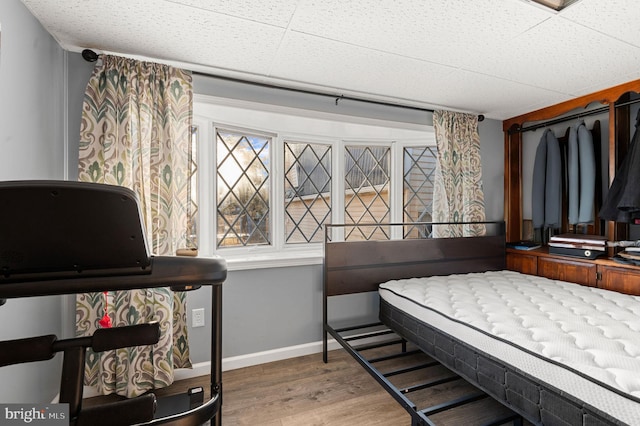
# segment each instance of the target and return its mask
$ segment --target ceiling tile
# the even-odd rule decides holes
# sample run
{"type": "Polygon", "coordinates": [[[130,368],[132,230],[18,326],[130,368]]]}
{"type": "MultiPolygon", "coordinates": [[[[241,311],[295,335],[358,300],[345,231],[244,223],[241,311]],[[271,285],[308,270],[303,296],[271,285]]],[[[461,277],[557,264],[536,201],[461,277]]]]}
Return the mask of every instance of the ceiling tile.
{"type": "Polygon", "coordinates": [[[604,81],[610,81],[612,76],[621,75],[620,70],[630,69],[640,62],[640,49],[565,19],[559,15],[542,23],[495,50],[478,51],[465,58],[464,68],[510,80],[574,96],[583,93],[584,88],[598,86],[604,81]]]}
{"type": "Polygon", "coordinates": [[[593,29],[599,32],[640,47],[640,5],[637,0],[581,0],[581,1],[562,12],[561,17],[593,29]]]}
{"type": "Polygon", "coordinates": [[[531,111],[531,105],[543,103],[547,106],[569,99],[568,95],[524,84],[485,75],[462,70],[458,70],[439,80],[440,94],[443,103],[461,110],[467,109],[483,113],[489,118],[499,119],[515,116],[531,111]],[[524,98],[529,103],[523,104],[524,98]],[[474,93],[470,98],[469,93],[474,93]]]}
{"type": "Polygon", "coordinates": [[[288,34],[270,76],[284,79],[298,79],[305,75],[310,81],[328,88],[389,98],[409,100],[433,107],[447,107],[460,110],[468,110],[484,113],[491,118],[500,118],[491,112],[497,109],[506,111],[507,117],[523,113],[517,108],[525,98],[531,103],[541,102],[546,99],[565,100],[567,95],[527,85],[418,60],[390,54],[302,34],[288,34]],[[315,54],[303,56],[311,50],[315,54]],[[299,57],[306,57],[302,62],[299,57]]]}
{"type": "Polygon", "coordinates": [[[58,0],[42,0],[29,3],[35,13],[46,14],[51,21],[50,30],[57,34],[58,40],[66,46],[79,46],[124,54],[140,55],[152,58],[211,65],[221,69],[236,69],[250,73],[260,73],[265,70],[275,54],[285,30],[276,27],[190,7],[177,7],[173,3],[162,1],[133,2],[128,0],[116,0],[92,2],[90,7],[86,7],[87,2],[82,0],[66,0],[64,8],[60,8],[58,0]]]}
{"type": "Polygon", "coordinates": [[[334,90],[361,97],[428,107],[436,106],[485,114],[493,118],[505,118],[628,81],[640,77],[640,9],[636,0],[583,0],[557,13],[521,0],[301,0],[108,0],[21,0],[65,49],[78,51],[86,47],[118,54],[174,63],[202,72],[311,90],[334,90]]]}
{"type": "Polygon", "coordinates": [[[286,0],[270,0],[257,2],[253,0],[218,0],[214,2],[210,0],[166,0],[177,5],[183,5],[234,17],[286,28],[290,21],[296,9],[296,1],[286,0]]]}
{"type": "Polygon", "coordinates": [[[420,97],[418,93],[428,93],[430,86],[437,87],[438,81],[454,70],[440,65],[373,50],[299,33],[287,33],[269,76],[308,83],[314,83],[324,87],[337,89],[353,93],[369,93],[373,95],[390,96],[397,98],[413,99],[419,102],[427,102],[434,98],[420,97]]]}
{"type": "Polygon", "coordinates": [[[443,0],[417,1],[409,0],[379,1],[374,8],[370,2],[365,0],[355,1],[331,0],[320,1],[312,0],[302,0],[289,29],[325,38],[405,56],[453,66],[457,66],[465,55],[499,42],[511,39],[554,15],[520,1],[488,0],[461,0],[457,1],[443,0]]]}

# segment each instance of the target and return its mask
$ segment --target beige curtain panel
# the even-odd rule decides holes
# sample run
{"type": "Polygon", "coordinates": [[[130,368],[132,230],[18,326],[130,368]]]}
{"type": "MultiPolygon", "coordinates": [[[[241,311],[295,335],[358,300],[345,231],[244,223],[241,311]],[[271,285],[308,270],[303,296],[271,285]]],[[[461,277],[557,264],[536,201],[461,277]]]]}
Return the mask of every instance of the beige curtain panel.
{"type": "MultiPolygon", "coordinates": [[[[103,54],[97,63],[86,89],[82,113],[79,154],[79,180],[84,181],[124,186],[134,190],[139,199],[150,250],[157,255],[174,255],[178,248],[186,247],[189,163],[189,151],[192,120],[192,82],[190,72],[162,65],[103,54]]],[[[99,326],[98,322],[105,313],[105,304],[114,327],[157,321],[161,327],[161,337],[158,345],[119,349],[98,354],[90,352],[87,357],[85,384],[94,386],[102,394],[114,393],[128,397],[135,397],[151,389],[167,386],[173,382],[174,368],[190,367],[186,319],[185,295],[165,288],[80,295],[76,297],[76,336],[91,335],[99,326]]],[[[91,214],[91,206],[87,204],[83,214],[91,214]]]]}
{"type": "MultiPolygon", "coordinates": [[[[436,110],[433,115],[433,119],[437,148],[437,159],[434,183],[433,222],[480,222],[486,220],[484,198],[482,186],[482,173],[477,115],[440,110],[436,110]]],[[[482,225],[463,225],[461,226],[433,226],[433,236],[441,238],[448,237],[471,236],[483,235],[487,229],[482,225]]]]}

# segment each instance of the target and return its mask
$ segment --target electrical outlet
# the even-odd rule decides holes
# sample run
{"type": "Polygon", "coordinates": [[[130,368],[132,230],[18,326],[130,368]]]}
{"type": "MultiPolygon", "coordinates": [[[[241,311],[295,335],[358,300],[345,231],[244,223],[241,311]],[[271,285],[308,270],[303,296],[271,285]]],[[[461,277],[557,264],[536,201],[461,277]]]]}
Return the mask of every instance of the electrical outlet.
{"type": "Polygon", "coordinates": [[[206,326],[205,325],[205,309],[203,308],[199,308],[197,309],[193,309],[192,312],[192,326],[193,328],[206,326]]]}

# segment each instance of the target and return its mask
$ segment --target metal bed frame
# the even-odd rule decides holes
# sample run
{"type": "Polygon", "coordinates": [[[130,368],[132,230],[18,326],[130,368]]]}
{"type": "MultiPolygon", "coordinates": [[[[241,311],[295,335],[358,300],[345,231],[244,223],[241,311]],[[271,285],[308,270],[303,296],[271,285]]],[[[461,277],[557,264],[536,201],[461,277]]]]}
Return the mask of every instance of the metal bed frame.
{"type": "MultiPolygon", "coordinates": [[[[411,415],[411,425],[436,426],[430,416],[490,397],[480,389],[456,398],[421,410],[410,398],[414,392],[463,379],[459,374],[453,373],[406,387],[398,387],[392,382],[395,376],[426,369],[443,364],[427,356],[421,363],[383,373],[375,366],[381,362],[425,353],[418,348],[408,349],[408,341],[378,320],[362,319],[348,325],[333,323],[328,319],[328,306],[330,298],[347,294],[375,291],[380,283],[393,279],[505,269],[504,222],[482,222],[473,224],[491,228],[494,235],[466,238],[364,241],[335,241],[334,234],[344,234],[345,228],[361,226],[378,228],[388,237],[392,227],[421,227],[429,230],[420,234],[429,234],[433,226],[448,226],[450,223],[413,223],[354,225],[329,225],[325,226],[323,302],[323,362],[328,363],[328,335],[334,339],[411,415]],[[367,356],[367,351],[387,346],[395,348],[393,353],[371,357],[367,356]]],[[[487,422],[485,426],[498,425],[511,422],[515,425],[522,425],[521,415],[507,409],[507,413],[487,422]]]]}
{"type": "MultiPolygon", "coordinates": [[[[356,361],[411,415],[411,425],[437,426],[435,422],[428,417],[448,410],[452,410],[460,407],[489,397],[488,393],[478,390],[450,400],[424,408],[419,409],[418,404],[411,399],[411,395],[415,392],[453,382],[463,380],[462,376],[452,372],[444,377],[434,377],[419,383],[408,386],[399,386],[393,382],[394,377],[442,365],[440,362],[428,357],[422,350],[415,348],[407,348],[407,341],[388,328],[381,328],[370,332],[371,328],[384,327],[382,321],[358,326],[337,328],[327,325],[325,329],[356,361]],[[378,363],[392,359],[405,358],[416,355],[424,355],[420,363],[384,372],[376,367],[378,363]],[[394,352],[379,356],[369,357],[366,353],[370,350],[381,348],[386,346],[395,346],[394,352]],[[357,344],[360,341],[383,336],[390,339],[373,343],[357,344]]],[[[509,412],[483,424],[486,426],[496,426],[511,422],[515,425],[522,425],[522,416],[513,412],[509,412]]],[[[326,351],[324,355],[324,363],[328,362],[326,351]]]]}

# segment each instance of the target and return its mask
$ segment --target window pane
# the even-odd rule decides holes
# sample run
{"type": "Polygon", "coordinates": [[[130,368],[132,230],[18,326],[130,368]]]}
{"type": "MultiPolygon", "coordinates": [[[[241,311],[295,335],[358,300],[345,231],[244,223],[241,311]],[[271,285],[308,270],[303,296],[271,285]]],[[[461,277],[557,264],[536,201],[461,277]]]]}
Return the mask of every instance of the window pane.
{"type": "Polygon", "coordinates": [[[323,242],[322,224],[330,223],[331,207],[330,191],[331,187],[331,147],[326,145],[285,142],[284,152],[285,170],[284,195],[285,215],[285,242],[290,243],[323,242]]]}
{"type": "Polygon", "coordinates": [[[188,193],[187,214],[188,225],[187,226],[187,248],[197,248],[198,246],[197,234],[198,208],[197,202],[198,198],[197,173],[197,149],[199,137],[199,128],[196,126],[192,126],[191,131],[191,141],[189,149],[189,159],[187,189],[188,193]]]}
{"type": "Polygon", "coordinates": [[[223,247],[271,244],[270,229],[270,217],[269,190],[270,181],[269,170],[270,166],[269,149],[272,138],[268,137],[218,129],[216,134],[217,144],[217,239],[217,247],[223,247]]]}
{"type": "MultiPolygon", "coordinates": [[[[345,146],[345,223],[360,224],[389,222],[390,216],[389,196],[390,178],[390,147],[377,147],[345,146]]],[[[385,227],[373,226],[369,227],[361,227],[357,229],[345,228],[345,240],[378,238],[389,239],[389,230],[385,227]]]]}
{"type": "MultiPolygon", "coordinates": [[[[403,162],[404,177],[403,182],[403,221],[408,223],[411,222],[432,222],[433,192],[433,185],[436,162],[436,147],[408,147],[404,149],[403,162]]],[[[404,238],[425,238],[430,236],[432,230],[422,227],[406,226],[404,230],[404,238]]]]}

